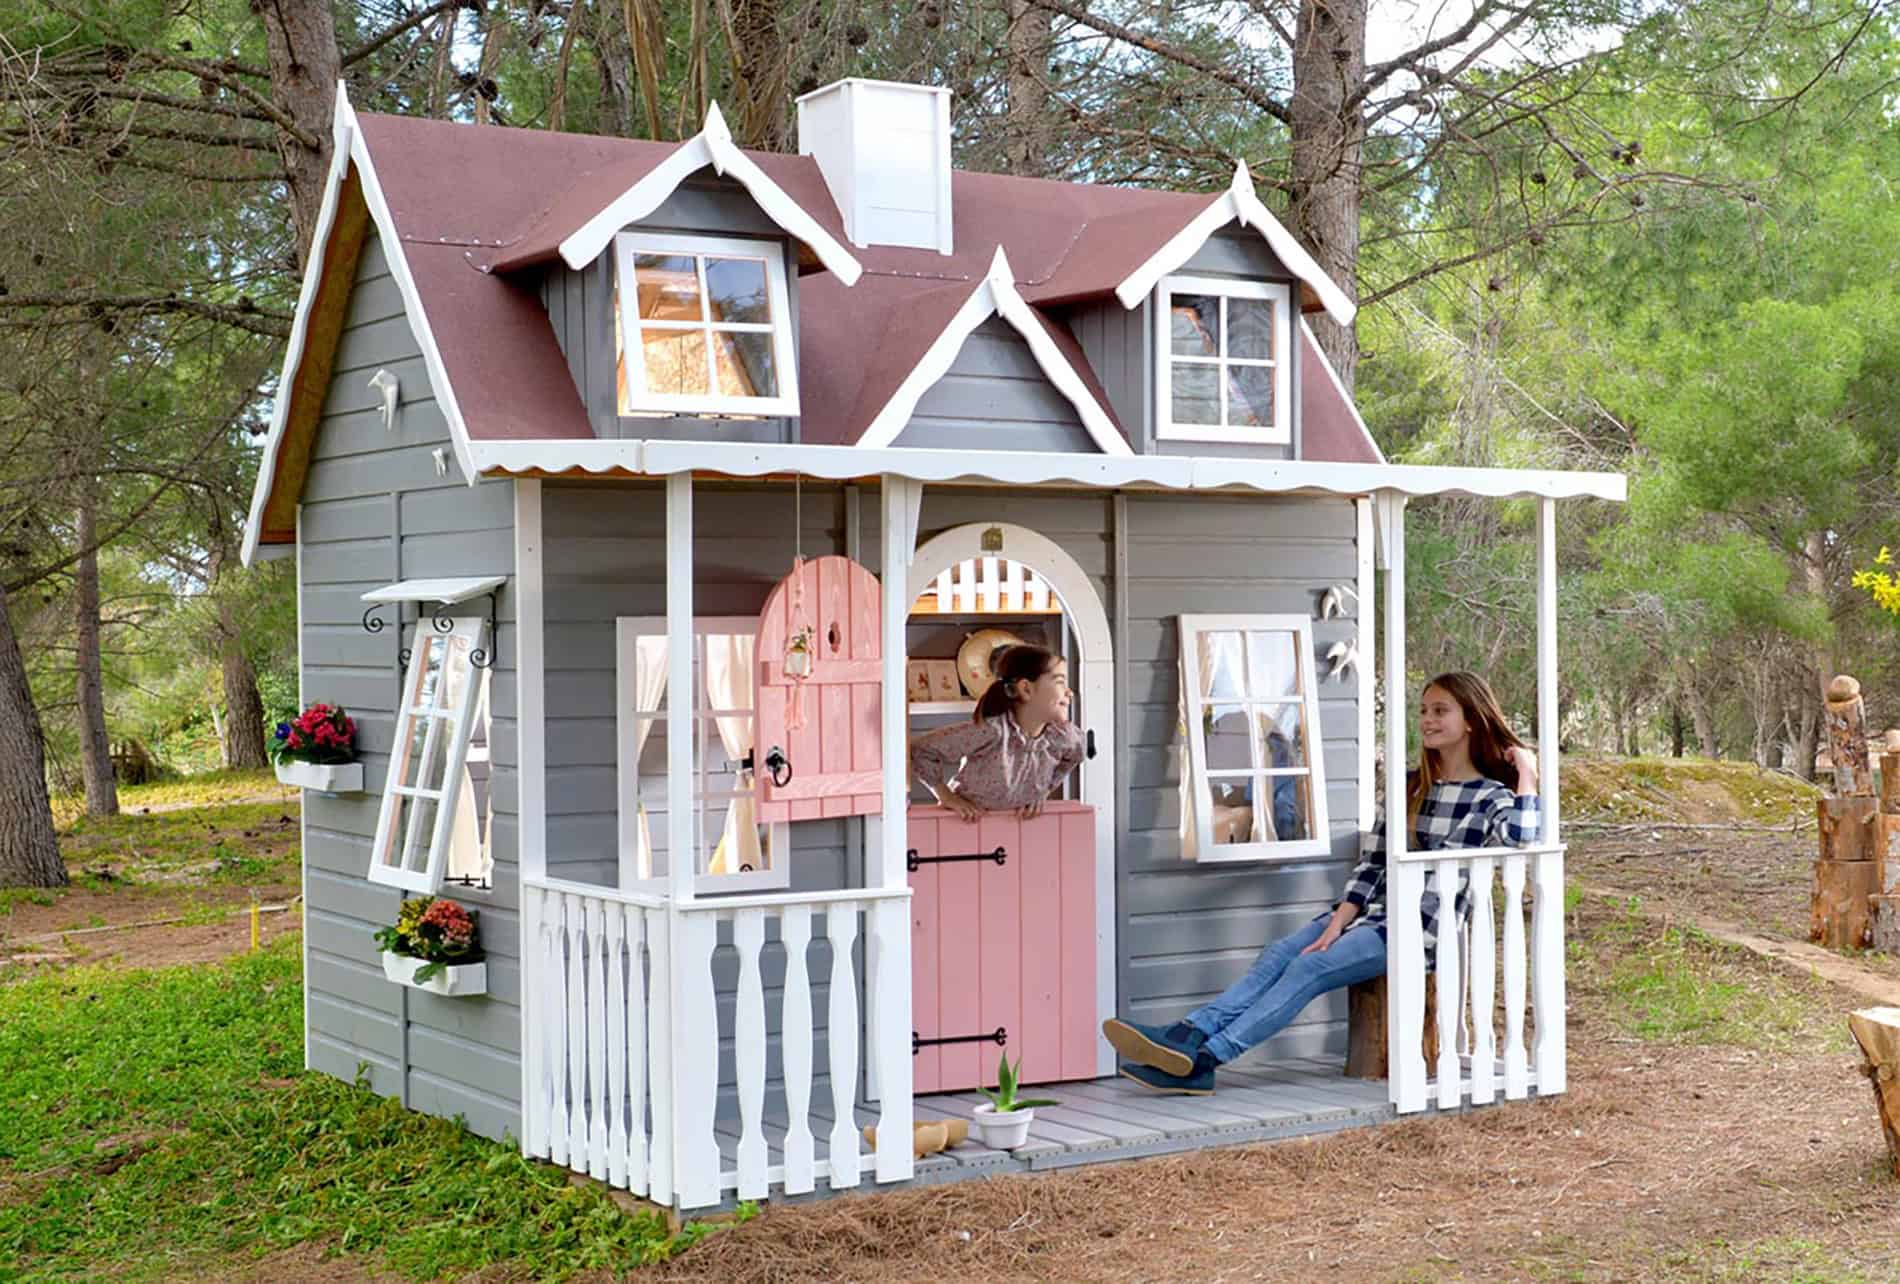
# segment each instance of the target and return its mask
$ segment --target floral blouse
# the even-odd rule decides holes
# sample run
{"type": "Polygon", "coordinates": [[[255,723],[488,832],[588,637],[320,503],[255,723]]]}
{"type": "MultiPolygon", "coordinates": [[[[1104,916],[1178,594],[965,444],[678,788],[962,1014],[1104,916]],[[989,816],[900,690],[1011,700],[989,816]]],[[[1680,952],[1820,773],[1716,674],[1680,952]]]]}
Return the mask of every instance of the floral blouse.
{"type": "Polygon", "coordinates": [[[1049,722],[1035,738],[1027,737],[1012,715],[1004,714],[979,722],[966,722],[929,732],[912,742],[909,761],[916,776],[934,789],[949,785],[960,796],[988,810],[1009,810],[1047,799],[1055,788],[1085,759],[1084,733],[1071,722],[1049,722]]]}

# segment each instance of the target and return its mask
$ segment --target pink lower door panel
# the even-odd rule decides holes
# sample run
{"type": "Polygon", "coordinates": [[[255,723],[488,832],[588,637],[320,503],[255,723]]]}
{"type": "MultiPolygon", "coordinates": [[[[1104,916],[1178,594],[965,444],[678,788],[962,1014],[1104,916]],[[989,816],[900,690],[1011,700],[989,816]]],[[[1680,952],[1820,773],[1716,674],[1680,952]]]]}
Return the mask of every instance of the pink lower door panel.
{"type": "Polygon", "coordinates": [[[913,1063],[915,1092],[959,1091],[994,1085],[998,1059],[1004,1052],[1021,1062],[1022,1081],[1034,1083],[1094,1077],[1096,1036],[1095,809],[1076,803],[1050,803],[1041,816],[1027,822],[1002,812],[969,823],[936,806],[911,807],[909,815],[913,928],[913,1023],[918,1050],[913,1063]]]}

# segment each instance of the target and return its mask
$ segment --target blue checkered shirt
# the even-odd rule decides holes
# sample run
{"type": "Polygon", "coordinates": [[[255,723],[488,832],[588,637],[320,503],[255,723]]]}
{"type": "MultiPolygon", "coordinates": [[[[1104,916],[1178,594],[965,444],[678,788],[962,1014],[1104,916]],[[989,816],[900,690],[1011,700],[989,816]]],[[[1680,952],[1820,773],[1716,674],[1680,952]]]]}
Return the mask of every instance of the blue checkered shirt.
{"type": "MultiPolygon", "coordinates": [[[[1489,778],[1435,783],[1420,804],[1408,851],[1428,851],[1526,845],[1538,839],[1541,831],[1540,803],[1536,795],[1516,795],[1507,785],[1489,778]]],[[[1385,824],[1383,818],[1362,843],[1362,858],[1353,870],[1341,902],[1359,906],[1360,914],[1346,930],[1366,926],[1386,934],[1386,863],[1385,824]]],[[[1435,870],[1427,869],[1421,903],[1425,947],[1429,961],[1436,943],[1439,909],[1435,870]]],[[[1469,873],[1462,870],[1454,908],[1460,924],[1469,914],[1469,873]]]]}

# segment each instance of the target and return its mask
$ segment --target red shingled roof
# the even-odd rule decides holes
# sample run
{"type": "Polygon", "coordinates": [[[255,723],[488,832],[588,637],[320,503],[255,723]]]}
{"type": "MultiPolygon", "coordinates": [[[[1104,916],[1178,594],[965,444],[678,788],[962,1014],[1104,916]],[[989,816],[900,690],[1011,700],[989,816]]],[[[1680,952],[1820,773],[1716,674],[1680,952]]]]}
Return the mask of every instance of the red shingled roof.
{"type": "MultiPolygon", "coordinates": [[[[364,114],[357,121],[471,440],[587,438],[594,435],[581,400],[536,296],[533,274],[517,270],[552,261],[561,241],[663,160],[679,145],[364,114]]],[[[952,183],[955,254],[886,247],[852,248],[866,274],[848,290],[826,271],[803,277],[800,290],[801,439],[843,444],[855,440],[983,276],[999,244],[1005,249],[1023,295],[1100,401],[1099,386],[1068,329],[1044,309],[1105,295],[1217,197],[959,172],[952,183]]],[[[1378,457],[1334,383],[1314,367],[1320,356],[1303,342],[1305,456],[1316,459],[1371,461],[1378,457]]],[[[842,221],[815,163],[810,157],[748,152],[761,170],[842,243],[842,221]]]]}

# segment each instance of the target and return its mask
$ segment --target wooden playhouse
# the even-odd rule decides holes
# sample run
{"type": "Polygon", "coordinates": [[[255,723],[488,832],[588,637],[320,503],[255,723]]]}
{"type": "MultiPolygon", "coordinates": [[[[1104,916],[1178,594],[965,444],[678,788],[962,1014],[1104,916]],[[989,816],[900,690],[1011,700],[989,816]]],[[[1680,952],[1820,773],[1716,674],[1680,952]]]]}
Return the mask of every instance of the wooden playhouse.
{"type": "MultiPolygon", "coordinates": [[[[1213,196],[1089,186],[952,170],[947,90],[848,80],[800,99],[798,156],[739,150],[714,111],[696,138],[664,144],[355,114],[339,91],[335,157],[246,534],[246,557],[297,557],[302,697],[346,705],[361,727],[362,789],[309,792],[304,810],[307,1062],[540,1156],[680,1208],[1090,1161],[1344,1126],[1564,1088],[1562,869],[1555,754],[1555,500],[1624,497],[1620,476],[1386,464],[1313,340],[1304,313],[1349,320],[1354,306],[1259,202],[1243,167],[1213,196]],[[1374,810],[1374,660],[1405,691],[1405,501],[1449,491],[1539,504],[1539,730],[1548,832],[1535,848],[1424,858],[1393,853],[1388,1082],[1343,1079],[1344,996],[1320,1002],[1196,1101],[1137,1097],[1115,1078],[1102,1018],[1169,1019],[1231,982],[1264,942],[1333,901],[1374,810]],[[909,735],[969,714],[987,640],[1036,639],[1067,654],[1090,758],[1042,817],[963,823],[918,802],[905,769],[909,735]],[[386,978],[371,933],[419,892],[448,894],[479,911],[487,960],[479,994],[440,995],[386,978]],[[1024,1149],[911,1156],[911,1121],[966,1113],[1003,1049],[1054,1090],[1024,1149]],[[1416,911],[1426,866],[1475,874],[1472,923],[1436,946],[1436,1060],[1421,1055],[1428,971],[1416,911]],[[1386,568],[1383,638],[1374,638],[1375,566],[1386,568]]],[[[1399,797],[1406,720],[1392,720],[1387,797],[1399,797]]]]}

